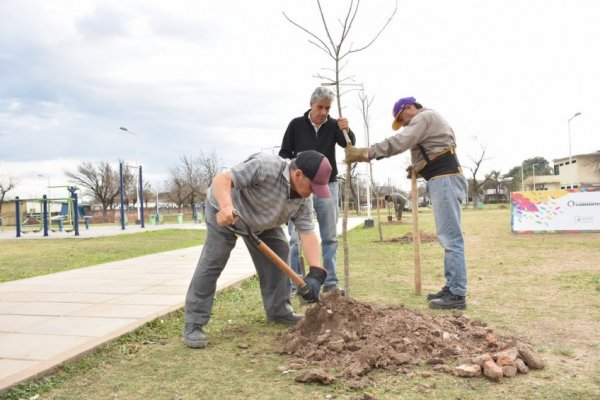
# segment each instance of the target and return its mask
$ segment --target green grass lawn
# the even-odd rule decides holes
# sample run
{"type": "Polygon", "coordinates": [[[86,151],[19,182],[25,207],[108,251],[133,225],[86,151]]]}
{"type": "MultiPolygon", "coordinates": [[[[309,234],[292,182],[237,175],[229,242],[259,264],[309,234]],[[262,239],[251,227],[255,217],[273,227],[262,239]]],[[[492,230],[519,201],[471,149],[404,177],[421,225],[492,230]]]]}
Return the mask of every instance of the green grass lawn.
{"type": "MultiPolygon", "coordinates": [[[[545,234],[515,235],[510,233],[510,215],[507,209],[488,208],[481,210],[465,210],[463,215],[469,276],[468,317],[486,322],[497,334],[514,336],[533,345],[546,361],[547,369],[493,383],[483,378],[459,378],[439,372],[424,378],[419,372],[431,369],[424,365],[411,366],[412,374],[371,373],[372,385],[367,389],[353,390],[340,381],[328,386],[299,384],[293,380],[300,372],[282,373],[277,369],[294,360],[281,354],[275,336],[286,327],[266,323],[256,278],[216,295],[211,323],[207,326],[210,344],[206,349],[194,350],[186,348],[180,340],[183,317],[181,310],[147,325],[62,368],[54,375],[21,385],[3,396],[7,399],[30,398],[39,393],[39,399],[361,399],[368,395],[378,399],[600,399],[600,238],[599,234],[545,234]]],[[[449,312],[428,310],[425,294],[443,286],[442,250],[437,243],[421,244],[423,296],[414,296],[412,245],[378,241],[377,229],[356,228],[348,234],[351,296],[358,300],[380,305],[402,303],[409,308],[443,315],[449,312]]],[[[384,239],[390,239],[411,231],[410,219],[401,224],[383,224],[384,239]]],[[[427,233],[434,233],[433,216],[429,210],[420,213],[420,228],[427,233]]],[[[343,257],[340,245],[338,275],[343,278],[343,257]]],[[[302,310],[295,299],[295,308],[302,310]]]]}
{"type": "Polygon", "coordinates": [[[160,252],[201,245],[205,237],[205,231],[193,230],[169,229],[122,235],[90,238],[82,238],[31,240],[0,240],[0,282],[15,280],[78,268],[160,252]]]}

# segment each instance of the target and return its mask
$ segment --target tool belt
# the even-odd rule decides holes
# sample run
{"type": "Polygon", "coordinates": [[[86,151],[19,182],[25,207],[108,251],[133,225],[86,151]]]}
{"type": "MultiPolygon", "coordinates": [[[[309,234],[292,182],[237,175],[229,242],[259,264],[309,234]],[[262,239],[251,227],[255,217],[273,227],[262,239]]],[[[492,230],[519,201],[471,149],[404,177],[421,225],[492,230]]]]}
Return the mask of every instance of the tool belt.
{"type": "Polygon", "coordinates": [[[428,181],[435,177],[445,175],[452,175],[462,173],[462,169],[458,161],[454,148],[449,148],[443,152],[436,154],[431,160],[427,155],[424,148],[421,144],[417,144],[426,162],[425,166],[416,172],[428,181]]]}

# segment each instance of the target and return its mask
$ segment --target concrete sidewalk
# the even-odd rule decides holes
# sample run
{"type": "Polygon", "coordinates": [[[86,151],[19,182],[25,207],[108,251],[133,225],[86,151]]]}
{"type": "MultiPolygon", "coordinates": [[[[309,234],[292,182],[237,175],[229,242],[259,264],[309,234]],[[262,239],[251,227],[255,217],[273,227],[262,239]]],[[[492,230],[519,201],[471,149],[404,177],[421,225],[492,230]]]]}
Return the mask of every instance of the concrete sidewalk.
{"type": "MultiPolygon", "coordinates": [[[[91,350],[100,345],[135,329],[152,320],[183,307],[185,295],[202,247],[198,246],[190,248],[155,254],[68,271],[0,284],[0,392],[25,380],[39,376],[58,366],[91,350]]],[[[254,275],[255,270],[243,240],[239,239],[227,265],[217,283],[217,290],[222,290],[254,275]]],[[[364,218],[348,218],[348,230],[364,223],[364,218]]],[[[112,234],[140,232],[139,228],[126,231],[112,230],[112,234]]],[[[96,230],[96,236],[108,235],[109,230],[96,230]]],[[[193,227],[184,225],[178,227],[197,229],[204,228],[198,224],[193,227]]],[[[341,233],[341,218],[337,229],[341,233]]]]}

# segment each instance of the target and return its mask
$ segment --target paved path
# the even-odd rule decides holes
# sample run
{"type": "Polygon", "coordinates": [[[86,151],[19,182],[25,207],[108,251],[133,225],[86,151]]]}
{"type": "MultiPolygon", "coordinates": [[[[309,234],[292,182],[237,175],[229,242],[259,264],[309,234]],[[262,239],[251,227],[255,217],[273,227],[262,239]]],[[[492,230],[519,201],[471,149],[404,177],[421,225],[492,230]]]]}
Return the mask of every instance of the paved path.
{"type": "MultiPolygon", "coordinates": [[[[184,298],[198,259],[202,246],[155,254],[68,271],[0,284],[0,392],[25,380],[41,375],[71,359],[75,358],[110,340],[133,330],[152,320],[183,307],[184,298]]],[[[217,284],[219,291],[254,275],[255,271],[243,240],[239,240],[217,284]]],[[[129,228],[122,232],[119,228],[103,229],[97,227],[83,232],[81,237],[140,232],[140,227],[129,228]]],[[[365,218],[348,218],[348,230],[361,225],[365,218]]],[[[174,225],[180,228],[204,229],[202,224],[192,225],[174,225]]],[[[341,218],[337,231],[341,232],[341,218]]],[[[3,240],[9,236],[0,236],[3,240]]]]}

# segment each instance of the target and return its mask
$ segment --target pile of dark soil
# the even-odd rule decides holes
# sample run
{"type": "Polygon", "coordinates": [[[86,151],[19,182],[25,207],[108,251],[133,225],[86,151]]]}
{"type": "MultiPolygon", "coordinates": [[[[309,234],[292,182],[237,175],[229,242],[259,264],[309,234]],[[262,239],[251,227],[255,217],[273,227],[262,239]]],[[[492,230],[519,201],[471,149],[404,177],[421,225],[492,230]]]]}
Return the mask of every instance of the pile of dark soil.
{"type": "Polygon", "coordinates": [[[378,306],[362,303],[352,299],[340,296],[338,290],[323,295],[323,304],[309,307],[303,322],[279,335],[285,353],[296,356],[298,361],[281,368],[306,371],[295,379],[299,382],[316,382],[327,384],[341,378],[358,387],[370,385],[364,377],[375,368],[410,374],[410,365],[429,365],[433,371],[452,373],[458,376],[477,376],[484,375],[497,382],[502,376],[515,376],[517,372],[528,373],[528,368],[543,368],[543,362],[529,347],[512,338],[498,336],[482,322],[468,319],[461,311],[454,311],[448,316],[440,316],[407,309],[403,305],[387,306],[378,306]]]}
{"type": "MultiPolygon", "coordinates": [[[[406,243],[413,243],[413,232],[408,232],[400,237],[395,237],[384,241],[388,242],[405,244],[406,243]]],[[[426,243],[437,242],[437,236],[432,233],[427,233],[419,230],[420,234],[420,243],[426,243]]]]}

